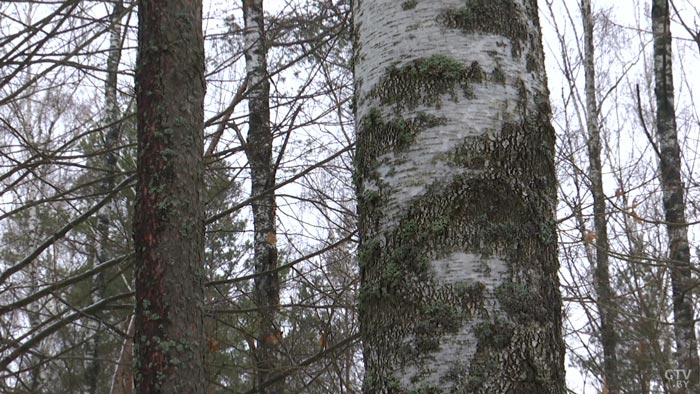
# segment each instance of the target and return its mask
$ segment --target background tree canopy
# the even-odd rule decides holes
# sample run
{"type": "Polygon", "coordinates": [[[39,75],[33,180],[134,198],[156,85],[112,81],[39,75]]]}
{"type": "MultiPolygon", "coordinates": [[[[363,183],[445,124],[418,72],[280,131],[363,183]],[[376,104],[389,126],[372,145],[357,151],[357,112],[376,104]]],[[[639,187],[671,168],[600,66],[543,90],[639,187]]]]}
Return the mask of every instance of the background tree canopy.
{"type": "MultiPolygon", "coordinates": [[[[491,338],[494,350],[518,334],[500,329],[536,317],[505,313],[499,321],[489,308],[447,308],[400,294],[406,289],[465,296],[477,294],[476,281],[449,267],[458,246],[471,245],[483,255],[468,272],[500,273],[492,251],[530,241],[530,232],[545,244],[546,221],[511,210],[494,209],[510,195],[483,184],[484,209],[475,210],[476,199],[459,195],[460,190],[480,190],[467,176],[437,185],[426,182],[460,167],[470,174],[485,168],[496,178],[528,179],[527,172],[509,172],[510,164],[545,155],[548,141],[518,139],[535,108],[548,114],[542,81],[547,73],[555,154],[523,169],[545,172],[551,159],[558,183],[532,186],[532,192],[556,188],[558,200],[550,240],[558,244],[558,260],[568,389],[578,393],[692,393],[700,378],[697,339],[699,185],[696,174],[700,122],[693,71],[700,61],[700,7],[690,0],[611,2],[557,0],[521,1],[331,0],[208,1],[202,3],[202,15],[182,13],[202,24],[204,55],[203,125],[202,181],[183,185],[199,192],[199,204],[182,206],[182,217],[201,211],[205,229],[201,253],[201,345],[207,393],[359,393],[373,386],[365,381],[383,361],[364,363],[372,349],[403,354],[401,387],[430,378],[447,338],[458,338],[469,324],[470,336],[491,338]],[[396,322],[410,333],[395,343],[368,340],[370,321],[387,318],[381,308],[404,311],[396,322]],[[505,134],[527,149],[515,156],[497,152],[505,134]],[[482,219],[479,245],[463,230],[482,219]],[[382,30],[406,28],[376,49],[382,30]],[[363,261],[382,267],[375,277],[365,276],[363,261]],[[433,279],[435,273],[466,281],[464,286],[433,279]],[[484,56],[460,52],[479,40],[484,56]],[[532,34],[541,28],[544,65],[532,34]],[[392,283],[398,284],[401,303],[391,304],[392,283]],[[454,199],[440,204],[454,184],[454,199]],[[414,158],[417,172],[404,179],[414,158]],[[441,44],[451,34],[465,40],[441,44]],[[433,27],[441,32],[428,41],[433,27]],[[518,221],[510,230],[505,219],[518,221]]],[[[137,77],[144,58],[139,56],[139,6],[130,0],[90,1],[0,1],[0,393],[132,393],[137,272],[136,213],[140,131],[137,77]]],[[[533,299],[533,288],[512,286],[490,292],[487,282],[485,300],[533,299]]],[[[476,388],[476,368],[456,365],[454,382],[440,386],[476,388]],[[456,379],[468,370],[469,382],[456,379]]],[[[191,89],[175,88],[164,100],[188,99],[191,89]]],[[[472,353],[489,369],[488,347],[472,353]]],[[[376,332],[394,335],[391,320],[376,332]]],[[[165,149],[160,159],[181,155],[165,149]]],[[[170,3],[142,1],[156,7],[170,3]]]]}

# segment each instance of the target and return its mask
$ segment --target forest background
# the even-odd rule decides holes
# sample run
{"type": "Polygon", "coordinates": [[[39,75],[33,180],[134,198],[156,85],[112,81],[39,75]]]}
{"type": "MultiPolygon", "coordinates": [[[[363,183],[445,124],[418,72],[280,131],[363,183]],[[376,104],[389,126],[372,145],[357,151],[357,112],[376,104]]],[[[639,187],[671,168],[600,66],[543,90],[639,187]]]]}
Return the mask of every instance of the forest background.
{"type": "MultiPolygon", "coordinates": [[[[133,220],[136,131],[134,79],[137,29],[136,3],[124,1],[0,2],[0,342],[0,391],[11,393],[128,393],[130,382],[133,327],[133,220]]],[[[586,102],[584,13],[578,1],[546,0],[539,3],[557,144],[559,199],[557,213],[569,389],[580,394],[606,390],[600,312],[614,308],[612,326],[618,334],[617,371],[626,393],[672,392],[675,346],[668,248],[655,142],[655,103],[650,3],[594,1],[592,11],[597,117],[601,137],[602,191],[597,191],[590,177],[589,120],[586,102]],[[601,304],[596,272],[600,238],[593,215],[595,194],[605,200],[611,300],[601,304]]],[[[266,1],[267,71],[269,78],[276,226],[274,243],[278,253],[279,303],[278,332],[266,339],[283,347],[288,392],[323,393],[360,393],[363,367],[358,336],[356,301],[358,286],[356,213],[353,183],[354,126],[350,3],[344,0],[266,1]]],[[[205,255],[207,356],[210,392],[249,392],[256,373],[255,356],[258,312],[255,293],[254,247],[251,178],[247,145],[250,85],[245,56],[246,28],[239,2],[207,1],[204,7],[206,63],[205,139],[207,228],[205,255]]],[[[691,1],[672,1],[673,64],[676,92],[675,111],[680,143],[692,266],[696,268],[700,254],[697,165],[700,121],[695,95],[699,83],[692,70],[700,64],[700,9],[691,1]]]]}

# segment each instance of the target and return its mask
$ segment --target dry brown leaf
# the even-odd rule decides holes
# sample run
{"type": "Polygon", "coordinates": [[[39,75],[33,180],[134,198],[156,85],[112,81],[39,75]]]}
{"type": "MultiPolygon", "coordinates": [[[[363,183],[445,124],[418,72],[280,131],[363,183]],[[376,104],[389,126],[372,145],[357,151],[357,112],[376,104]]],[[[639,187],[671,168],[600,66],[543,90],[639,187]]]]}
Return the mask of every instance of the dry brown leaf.
{"type": "Polygon", "coordinates": [[[584,238],[587,243],[591,243],[595,241],[597,238],[598,237],[596,232],[590,231],[585,231],[584,236],[584,238]]]}

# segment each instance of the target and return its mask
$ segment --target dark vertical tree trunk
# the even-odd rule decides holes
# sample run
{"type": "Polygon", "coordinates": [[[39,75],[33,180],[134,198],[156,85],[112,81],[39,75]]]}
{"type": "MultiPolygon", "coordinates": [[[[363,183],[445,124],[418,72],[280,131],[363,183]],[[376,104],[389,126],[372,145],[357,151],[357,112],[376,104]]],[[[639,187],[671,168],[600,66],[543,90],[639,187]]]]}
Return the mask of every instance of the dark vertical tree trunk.
{"type": "Polygon", "coordinates": [[[447,0],[362,0],[354,2],[355,49],[354,60],[357,134],[356,171],[359,217],[361,286],[359,313],[366,371],[363,391],[367,394],[412,393],[564,394],[565,390],[556,232],[555,220],[556,186],[554,163],[554,131],[552,127],[536,1],[482,0],[461,1],[447,0]]]}
{"type": "Polygon", "coordinates": [[[249,92],[248,98],[249,108],[249,125],[246,151],[251,171],[251,195],[260,197],[252,203],[254,224],[254,267],[257,274],[254,283],[254,298],[258,308],[256,348],[254,352],[255,362],[255,385],[259,393],[282,393],[284,389],[283,380],[271,385],[266,383],[277,373],[279,348],[282,334],[276,316],[279,310],[279,278],[277,272],[269,272],[278,267],[278,254],[276,244],[276,217],[275,194],[270,189],[275,185],[275,171],[272,159],[272,150],[273,136],[270,124],[269,91],[270,87],[267,69],[267,50],[262,0],[243,0],[243,5],[245,24],[245,53],[249,92]]]}
{"type": "Polygon", "coordinates": [[[688,239],[688,231],[685,213],[684,187],[681,177],[681,162],[674,107],[674,91],[672,67],[672,41],[668,0],[654,0],[652,4],[652,25],[654,40],[655,91],[657,111],[656,125],[657,129],[661,188],[663,192],[663,203],[669,243],[669,260],[672,284],[672,297],[674,316],[674,330],[676,342],[678,368],[691,371],[687,388],[679,387],[677,393],[700,393],[700,364],[698,356],[695,328],[693,298],[693,286],[688,239]]]}
{"type": "Polygon", "coordinates": [[[589,171],[593,201],[593,213],[596,247],[594,277],[594,285],[596,293],[596,303],[600,318],[600,337],[603,350],[603,359],[602,370],[605,389],[610,394],[619,394],[620,390],[616,352],[617,342],[617,335],[615,330],[616,310],[616,305],[614,301],[614,292],[610,284],[609,263],[609,248],[607,224],[606,199],[603,186],[601,151],[601,142],[596,93],[594,43],[593,36],[594,24],[590,0],[582,0],[582,11],[584,30],[584,52],[585,88],[588,137],[589,171]]]}
{"type": "Polygon", "coordinates": [[[137,393],[204,393],[206,386],[204,367],[203,306],[203,244],[204,236],[203,177],[203,100],[205,91],[202,22],[202,4],[200,0],[142,0],[139,9],[139,46],[136,80],[138,115],[138,182],[134,229],[136,276],[135,380],[137,393]]]}

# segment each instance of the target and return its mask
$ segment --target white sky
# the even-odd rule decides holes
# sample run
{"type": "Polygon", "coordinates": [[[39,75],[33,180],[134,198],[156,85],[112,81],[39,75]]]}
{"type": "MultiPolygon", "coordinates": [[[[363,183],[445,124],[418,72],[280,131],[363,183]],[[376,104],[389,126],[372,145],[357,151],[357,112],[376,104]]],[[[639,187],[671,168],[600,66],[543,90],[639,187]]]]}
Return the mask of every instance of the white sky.
{"type": "MultiPolygon", "coordinates": [[[[628,96],[635,83],[645,86],[644,63],[650,64],[652,45],[650,39],[650,2],[631,0],[618,1],[610,0],[593,1],[593,14],[605,10],[613,24],[609,26],[611,33],[616,27],[633,39],[625,40],[612,34],[601,35],[599,30],[605,30],[605,21],[599,19],[596,32],[596,60],[599,95],[603,96],[606,88],[617,78],[621,79],[618,89],[620,96],[628,96]]],[[[613,136],[611,148],[617,150],[616,154],[621,163],[630,162],[650,153],[646,139],[639,128],[629,121],[637,115],[633,112],[619,116],[615,98],[607,97],[601,108],[601,120],[609,126],[602,131],[619,129],[619,134],[613,136]]],[[[568,84],[561,71],[561,47],[553,26],[553,22],[545,0],[540,0],[540,17],[543,33],[548,74],[555,125],[560,133],[563,125],[560,111],[563,107],[562,92],[568,91],[568,84]]],[[[699,87],[698,80],[694,75],[688,76],[688,71],[700,66],[700,57],[696,43],[676,39],[674,43],[674,72],[677,114],[690,111],[697,118],[697,108],[692,100],[692,89],[699,87]]],[[[568,54],[575,58],[576,54],[573,49],[582,35],[581,21],[577,11],[579,0],[559,0],[554,2],[558,10],[555,15],[559,29],[565,32],[567,42],[572,49],[568,54]],[[569,20],[563,10],[563,5],[569,8],[573,16],[569,20]]],[[[582,375],[577,369],[567,366],[567,379],[570,389],[579,394],[599,393],[596,377],[582,375]]],[[[679,133],[684,144],[685,159],[687,163],[686,174],[692,174],[696,165],[696,138],[683,139],[685,135],[697,135],[698,125],[684,126],[679,117],[679,133]]],[[[700,16],[695,17],[689,2],[676,0],[676,5],[682,12],[686,23],[696,21],[700,16]]],[[[613,197],[618,186],[609,173],[609,161],[603,163],[608,174],[604,179],[606,196],[613,197]]],[[[573,307],[569,322],[574,327],[582,327],[588,322],[580,309],[573,307]]],[[[672,32],[675,37],[689,38],[687,32],[677,23],[672,23],[672,32]]],[[[583,92],[583,70],[576,77],[576,86],[583,92]]],[[[691,230],[691,245],[697,245],[697,225],[691,230]]],[[[570,346],[580,348],[570,336],[568,340],[570,346]]],[[[622,112],[629,112],[631,108],[622,108],[622,112]]],[[[571,277],[563,271],[562,278],[571,277]]],[[[652,117],[646,122],[652,127],[652,117]]],[[[649,161],[654,163],[653,156],[649,156],[649,161]]],[[[629,195],[630,201],[636,196],[629,195]]],[[[567,356],[567,364],[572,360],[567,356]]]]}
{"type": "MultiPolygon", "coordinates": [[[[610,19],[627,32],[642,30],[637,36],[640,40],[621,43],[615,36],[596,37],[597,42],[601,41],[601,48],[607,44],[615,44],[617,51],[598,51],[599,65],[613,77],[622,75],[631,61],[638,63],[627,72],[627,77],[620,86],[622,94],[627,94],[633,80],[644,80],[643,65],[645,56],[649,59],[651,48],[649,41],[649,2],[634,0],[601,0],[593,2],[593,14],[602,9],[609,10],[610,19]]],[[[688,114],[689,119],[697,119],[697,107],[694,103],[692,93],[700,87],[699,79],[693,73],[700,64],[700,55],[696,44],[686,41],[676,41],[674,48],[676,57],[674,64],[677,113],[688,114]]],[[[557,110],[562,109],[561,92],[568,89],[558,65],[561,59],[560,45],[554,31],[545,0],[540,0],[540,20],[542,25],[552,105],[555,111],[555,125],[560,126],[557,122],[557,110]]],[[[557,13],[559,27],[566,31],[568,42],[575,43],[572,25],[580,36],[582,30],[577,12],[579,0],[554,0],[558,7],[565,3],[574,15],[574,19],[568,20],[563,12],[557,13]]],[[[638,134],[640,130],[625,130],[621,137],[623,142],[619,155],[624,159],[633,157],[643,151],[638,144],[645,142],[638,134]]],[[[597,393],[596,385],[591,384],[592,378],[583,376],[574,368],[567,368],[567,379],[571,389],[578,394],[597,393]]],[[[233,95],[233,91],[218,90],[213,86],[208,88],[209,116],[221,107],[215,103],[220,100],[224,102],[233,95]]],[[[695,15],[690,6],[693,0],[676,0],[676,5],[682,10],[686,23],[700,23],[700,15],[695,15]]],[[[687,174],[695,172],[696,161],[694,153],[698,151],[697,146],[687,142],[686,149],[687,174]]],[[[205,0],[205,10],[230,9],[233,2],[237,8],[240,3],[227,0],[205,0]]],[[[223,13],[211,12],[218,18],[205,21],[205,28],[209,34],[223,28],[220,22],[223,13]]],[[[266,0],[265,5],[268,11],[279,11],[287,4],[287,0],[266,0]]],[[[681,135],[698,132],[698,124],[678,122],[681,135]]],[[[688,38],[688,35],[678,23],[674,23],[671,28],[674,36],[688,38]]],[[[606,195],[613,195],[617,186],[608,176],[606,186],[606,195]]],[[[691,245],[698,245],[697,225],[691,233],[691,245]]],[[[606,102],[601,111],[614,119],[612,109],[606,102]]],[[[581,315],[574,315],[571,320],[577,324],[585,324],[581,315]]],[[[300,194],[300,188],[286,188],[285,193],[300,194]]],[[[297,232],[306,231],[296,225],[289,224],[287,228],[297,232]]],[[[581,73],[577,81],[578,86],[583,86],[581,73]]],[[[318,233],[311,231],[309,235],[320,237],[318,233]]],[[[122,62],[131,63],[126,57],[122,62]]]]}

